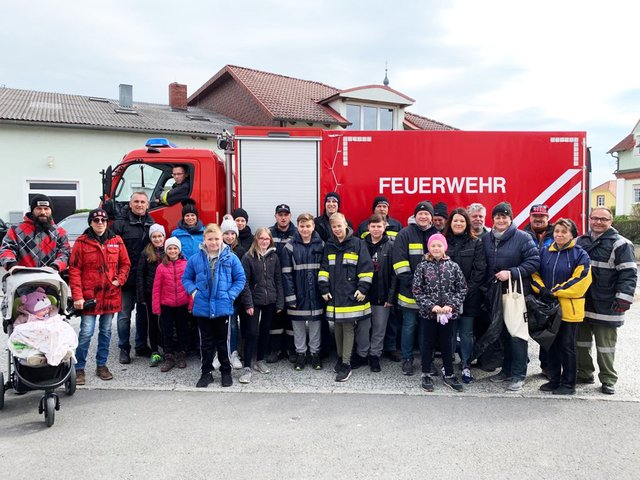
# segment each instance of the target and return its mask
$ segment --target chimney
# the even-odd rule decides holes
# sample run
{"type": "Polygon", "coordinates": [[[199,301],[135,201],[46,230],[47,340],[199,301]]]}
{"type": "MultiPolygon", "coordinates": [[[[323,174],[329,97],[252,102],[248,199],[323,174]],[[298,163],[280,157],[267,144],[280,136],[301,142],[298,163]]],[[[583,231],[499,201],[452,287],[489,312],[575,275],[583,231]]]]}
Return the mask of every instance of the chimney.
{"type": "Polygon", "coordinates": [[[169,85],[169,105],[172,110],[180,110],[187,111],[187,85],[181,84],[175,82],[170,84],[169,85]]]}
{"type": "Polygon", "coordinates": [[[119,84],[119,106],[122,108],[126,108],[131,109],[133,106],[132,85],[124,84],[119,84]]]}

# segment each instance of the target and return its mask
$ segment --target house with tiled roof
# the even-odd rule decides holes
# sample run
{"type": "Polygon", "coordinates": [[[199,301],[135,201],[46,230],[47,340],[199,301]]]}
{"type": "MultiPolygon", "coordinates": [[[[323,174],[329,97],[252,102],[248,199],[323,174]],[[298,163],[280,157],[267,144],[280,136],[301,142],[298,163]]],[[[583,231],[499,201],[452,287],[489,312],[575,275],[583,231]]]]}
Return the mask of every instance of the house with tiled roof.
{"type": "Polygon", "coordinates": [[[616,215],[628,215],[632,213],[633,206],[640,203],[640,119],[628,134],[607,152],[615,158],[617,163],[617,167],[614,173],[616,180],[616,215]]]}
{"type": "Polygon", "coordinates": [[[616,180],[609,180],[592,189],[591,188],[590,203],[591,208],[604,206],[613,210],[616,206],[616,180]]]}
{"type": "Polygon", "coordinates": [[[391,88],[387,84],[362,86],[343,90],[315,81],[305,80],[233,65],[226,65],[188,98],[188,105],[215,111],[249,125],[292,127],[310,127],[330,129],[379,130],[455,130],[451,126],[406,111],[415,101],[408,96],[391,88]]]}
{"type": "Polygon", "coordinates": [[[11,173],[5,172],[0,205],[0,217],[7,221],[15,222],[20,221],[29,203],[30,197],[36,193],[46,193],[54,199],[54,217],[58,220],[80,208],[96,208],[101,192],[100,170],[118,163],[125,153],[144,145],[148,138],[163,136],[184,147],[216,149],[217,136],[223,129],[232,130],[239,122],[206,109],[188,106],[186,85],[174,84],[169,85],[169,105],[133,102],[132,86],[121,85],[118,100],[95,97],[5,88],[0,88],[0,142],[3,148],[4,168],[9,168],[11,173]]]}

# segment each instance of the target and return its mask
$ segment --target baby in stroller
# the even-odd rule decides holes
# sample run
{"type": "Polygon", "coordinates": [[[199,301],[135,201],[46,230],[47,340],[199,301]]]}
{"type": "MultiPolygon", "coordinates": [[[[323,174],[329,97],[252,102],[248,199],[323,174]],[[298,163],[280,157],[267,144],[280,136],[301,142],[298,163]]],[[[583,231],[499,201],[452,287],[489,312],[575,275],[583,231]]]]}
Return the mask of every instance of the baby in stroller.
{"type": "Polygon", "coordinates": [[[33,292],[20,296],[20,304],[17,309],[18,314],[13,324],[14,328],[8,340],[8,345],[12,354],[23,363],[32,366],[47,365],[56,366],[74,356],[75,350],[78,344],[75,332],[59,313],[57,307],[53,306],[44,288],[38,287],[33,292]]]}

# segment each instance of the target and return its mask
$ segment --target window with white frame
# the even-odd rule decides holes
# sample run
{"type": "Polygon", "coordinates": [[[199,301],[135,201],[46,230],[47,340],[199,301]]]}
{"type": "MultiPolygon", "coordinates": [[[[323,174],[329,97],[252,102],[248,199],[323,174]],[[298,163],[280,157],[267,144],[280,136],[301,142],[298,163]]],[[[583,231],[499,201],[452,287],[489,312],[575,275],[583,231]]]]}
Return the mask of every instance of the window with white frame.
{"type": "Polygon", "coordinates": [[[394,109],[392,108],[367,105],[347,104],[347,120],[352,124],[346,128],[350,130],[393,130],[394,109]]]}
{"type": "Polygon", "coordinates": [[[640,185],[635,185],[633,188],[633,203],[640,203],[640,185]]]}
{"type": "Polygon", "coordinates": [[[601,206],[605,206],[605,196],[603,195],[597,195],[596,201],[596,205],[600,207],[601,206]]]}

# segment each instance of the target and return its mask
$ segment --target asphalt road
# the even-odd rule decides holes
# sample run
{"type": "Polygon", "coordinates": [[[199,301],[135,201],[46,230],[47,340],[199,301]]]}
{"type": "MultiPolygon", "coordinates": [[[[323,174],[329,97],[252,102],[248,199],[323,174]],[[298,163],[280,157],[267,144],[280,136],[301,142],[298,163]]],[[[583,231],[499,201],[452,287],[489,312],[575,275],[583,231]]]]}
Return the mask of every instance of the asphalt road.
{"type": "Polygon", "coordinates": [[[464,396],[429,396],[340,394],[269,394],[261,393],[80,390],[72,397],[64,397],[54,426],[47,429],[36,413],[38,397],[34,392],[8,402],[0,417],[0,461],[4,474],[28,479],[109,478],[126,479],[149,478],[316,479],[354,478],[551,479],[638,479],[640,403],[526,398],[488,398],[464,396]]]}

